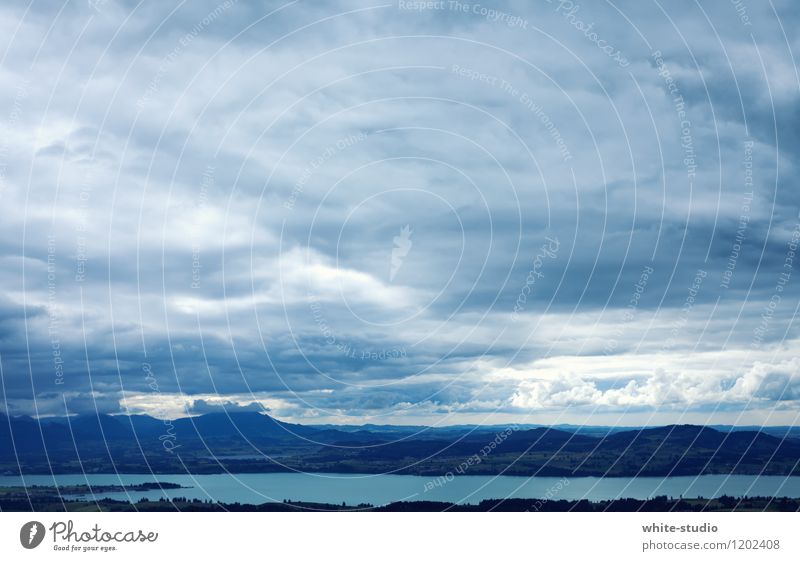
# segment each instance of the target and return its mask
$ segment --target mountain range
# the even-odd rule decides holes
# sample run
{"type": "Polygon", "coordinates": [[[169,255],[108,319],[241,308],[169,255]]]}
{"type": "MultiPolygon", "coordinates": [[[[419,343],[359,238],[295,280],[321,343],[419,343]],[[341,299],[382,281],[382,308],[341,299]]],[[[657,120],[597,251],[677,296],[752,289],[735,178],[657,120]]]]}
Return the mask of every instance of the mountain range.
{"type": "Polygon", "coordinates": [[[694,475],[713,473],[800,475],[800,439],[797,427],[739,427],[680,425],[657,427],[596,427],[516,425],[482,426],[465,425],[441,427],[378,425],[345,426],[292,424],[258,412],[220,412],[166,421],[143,415],[83,415],[66,418],[11,417],[0,414],[0,473],[191,473],[302,471],[350,473],[393,473],[439,475],[451,473],[480,474],[584,476],[637,476],[694,475]]]}

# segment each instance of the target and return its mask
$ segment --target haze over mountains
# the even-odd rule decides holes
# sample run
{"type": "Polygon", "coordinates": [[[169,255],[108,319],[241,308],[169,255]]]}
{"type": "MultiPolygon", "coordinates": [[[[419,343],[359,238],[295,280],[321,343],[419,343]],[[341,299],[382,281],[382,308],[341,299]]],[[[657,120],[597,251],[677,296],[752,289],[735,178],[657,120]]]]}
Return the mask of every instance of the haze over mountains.
{"type": "Polygon", "coordinates": [[[499,426],[459,426],[439,427],[377,425],[347,426],[291,424],[257,412],[214,413],[166,421],[143,415],[123,416],[95,415],[41,419],[0,415],[0,466],[2,473],[187,473],[303,471],[351,473],[394,473],[444,475],[468,463],[465,474],[635,476],[695,475],[709,473],[800,475],[800,438],[796,427],[707,427],[684,425],[646,428],[499,426]]]}

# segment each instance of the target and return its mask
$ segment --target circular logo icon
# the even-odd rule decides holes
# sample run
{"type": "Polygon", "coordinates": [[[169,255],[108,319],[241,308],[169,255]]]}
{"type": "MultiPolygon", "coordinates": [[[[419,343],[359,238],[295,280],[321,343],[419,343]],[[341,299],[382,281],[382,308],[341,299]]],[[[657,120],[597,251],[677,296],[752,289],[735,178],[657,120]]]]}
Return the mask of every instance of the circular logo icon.
{"type": "Polygon", "coordinates": [[[27,549],[32,549],[41,544],[45,536],[45,526],[40,522],[34,520],[23,525],[20,531],[20,541],[22,546],[27,549]]]}

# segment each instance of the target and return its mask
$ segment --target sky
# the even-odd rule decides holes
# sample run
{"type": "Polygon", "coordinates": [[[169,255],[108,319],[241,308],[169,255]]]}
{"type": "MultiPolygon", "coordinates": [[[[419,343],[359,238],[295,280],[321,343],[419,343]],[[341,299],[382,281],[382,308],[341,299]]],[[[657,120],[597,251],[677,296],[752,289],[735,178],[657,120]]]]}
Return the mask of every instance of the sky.
{"type": "Polygon", "coordinates": [[[143,2],[108,0],[11,2],[0,5],[0,410],[12,415],[147,414],[167,418],[217,411],[260,410],[289,422],[358,424],[559,423],[624,426],[681,423],[795,425],[800,413],[800,347],[798,343],[800,96],[798,13],[791,1],[623,1],[396,2],[264,1],[143,2]]]}

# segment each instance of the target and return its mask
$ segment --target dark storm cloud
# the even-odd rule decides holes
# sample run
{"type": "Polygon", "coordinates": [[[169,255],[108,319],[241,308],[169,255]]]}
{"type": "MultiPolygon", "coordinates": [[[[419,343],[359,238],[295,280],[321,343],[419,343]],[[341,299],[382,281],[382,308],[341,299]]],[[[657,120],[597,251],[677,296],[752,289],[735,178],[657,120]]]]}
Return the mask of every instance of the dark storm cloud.
{"type": "Polygon", "coordinates": [[[209,413],[217,413],[224,412],[228,413],[241,412],[265,412],[265,408],[255,403],[248,404],[243,406],[231,401],[226,401],[218,403],[211,403],[205,400],[199,399],[193,401],[189,411],[190,413],[198,415],[209,413]]]}
{"type": "Polygon", "coordinates": [[[560,407],[659,409],[659,395],[702,412],[716,397],[730,412],[752,400],[763,408],[796,401],[791,357],[796,351],[797,260],[792,258],[797,228],[798,77],[794,64],[796,16],[790,2],[747,4],[747,23],[732,5],[620,3],[509,2],[421,11],[362,3],[196,2],[171,5],[110,1],[57,6],[3,6],[0,15],[4,43],[2,107],[0,261],[0,352],[6,408],[17,413],[33,412],[35,398],[50,415],[66,409],[117,412],[123,395],[139,410],[201,411],[269,403],[275,413],[304,419],[323,411],[334,417],[469,415],[495,411],[525,415],[560,407]]]}

